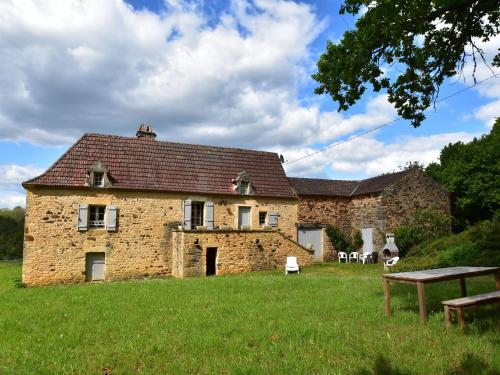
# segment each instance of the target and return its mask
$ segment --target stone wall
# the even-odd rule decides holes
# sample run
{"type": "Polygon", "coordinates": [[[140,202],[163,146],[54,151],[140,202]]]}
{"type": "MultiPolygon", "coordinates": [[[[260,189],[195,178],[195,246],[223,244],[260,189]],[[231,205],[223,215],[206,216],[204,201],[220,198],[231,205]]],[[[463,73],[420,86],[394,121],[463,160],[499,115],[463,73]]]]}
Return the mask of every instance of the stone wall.
{"type": "MultiPolygon", "coordinates": [[[[315,197],[303,196],[299,198],[298,219],[299,225],[332,225],[342,230],[347,238],[351,238],[355,230],[360,230],[364,227],[371,227],[373,231],[373,242],[375,250],[380,250],[385,242],[385,233],[392,231],[411,217],[417,209],[423,208],[434,207],[450,216],[450,203],[448,191],[441,185],[419,171],[415,171],[408,174],[400,180],[380,193],[370,194],[350,198],[342,197],[315,197]]],[[[336,253],[326,235],[324,238],[324,260],[336,259],[336,253]]]]}
{"type": "Polygon", "coordinates": [[[410,219],[416,210],[426,208],[434,208],[442,212],[447,215],[451,215],[450,200],[449,192],[441,185],[431,178],[418,171],[409,174],[393,185],[384,190],[382,194],[382,200],[386,221],[386,226],[389,231],[393,231],[398,226],[410,219]]]}
{"type": "Polygon", "coordinates": [[[295,224],[298,202],[292,199],[245,199],[249,197],[194,196],[186,194],[171,194],[91,189],[72,189],[32,188],[27,193],[27,203],[23,271],[23,282],[28,285],[81,282],[85,281],[85,254],[91,252],[105,252],[105,279],[110,280],[143,277],[163,277],[172,275],[172,233],[167,228],[176,228],[183,220],[182,203],[183,199],[202,200],[210,200],[214,202],[214,225],[236,227],[237,213],[237,205],[250,205],[253,225],[258,225],[258,210],[276,211],[279,215],[278,229],[292,238],[296,238],[295,224]],[[82,232],[77,230],[77,212],[80,204],[103,205],[115,205],[118,209],[118,228],[116,232],[109,232],[104,229],[92,229],[82,232]]]}
{"type": "Polygon", "coordinates": [[[312,252],[306,249],[279,232],[268,230],[237,231],[231,230],[217,230],[215,231],[173,231],[174,247],[173,252],[175,256],[173,275],[177,277],[187,277],[202,276],[206,274],[206,256],[207,248],[217,248],[217,260],[216,265],[217,275],[231,274],[272,269],[284,269],[287,256],[296,256],[301,267],[312,263],[312,252]]]}

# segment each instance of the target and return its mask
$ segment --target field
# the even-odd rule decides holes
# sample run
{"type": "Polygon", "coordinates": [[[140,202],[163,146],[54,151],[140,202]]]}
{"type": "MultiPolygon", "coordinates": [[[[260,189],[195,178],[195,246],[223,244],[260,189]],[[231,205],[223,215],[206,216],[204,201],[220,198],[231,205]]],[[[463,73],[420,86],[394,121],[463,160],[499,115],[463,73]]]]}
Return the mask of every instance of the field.
{"type": "MultiPolygon", "coordinates": [[[[459,296],[458,282],[438,283],[426,287],[430,313],[428,325],[422,326],[419,320],[416,290],[410,285],[395,284],[392,289],[393,316],[387,319],[383,314],[382,267],[377,265],[319,265],[307,268],[299,275],[286,276],[277,271],[209,278],[154,280],[32,288],[17,288],[12,280],[20,277],[21,265],[14,263],[0,263],[0,374],[158,374],[162,373],[229,374],[500,374],[500,323],[495,305],[467,313],[467,330],[463,332],[457,328],[444,328],[441,300],[459,296]]],[[[468,281],[468,289],[471,294],[495,289],[494,277],[484,277],[468,281]]]]}

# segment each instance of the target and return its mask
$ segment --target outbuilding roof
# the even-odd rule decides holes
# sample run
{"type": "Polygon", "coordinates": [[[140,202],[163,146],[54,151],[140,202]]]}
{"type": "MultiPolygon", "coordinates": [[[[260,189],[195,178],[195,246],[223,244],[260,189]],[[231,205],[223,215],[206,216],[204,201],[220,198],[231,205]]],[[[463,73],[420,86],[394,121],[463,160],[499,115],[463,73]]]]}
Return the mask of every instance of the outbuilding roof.
{"type": "Polygon", "coordinates": [[[88,187],[89,173],[92,166],[99,162],[106,167],[111,184],[110,189],[124,189],[237,195],[233,182],[241,172],[245,172],[250,176],[252,187],[252,195],[259,196],[291,198],[297,197],[291,188],[277,153],[268,152],[157,141],[150,137],[128,137],[94,134],[85,134],[43,174],[22,184],[26,187],[35,186],[79,187],[88,187]]]}
{"type": "Polygon", "coordinates": [[[292,177],[288,178],[290,184],[298,196],[334,196],[349,197],[381,192],[381,191],[395,183],[408,174],[409,171],[402,171],[400,172],[390,173],[363,180],[356,181],[350,180],[337,180],[317,179],[292,177]]]}

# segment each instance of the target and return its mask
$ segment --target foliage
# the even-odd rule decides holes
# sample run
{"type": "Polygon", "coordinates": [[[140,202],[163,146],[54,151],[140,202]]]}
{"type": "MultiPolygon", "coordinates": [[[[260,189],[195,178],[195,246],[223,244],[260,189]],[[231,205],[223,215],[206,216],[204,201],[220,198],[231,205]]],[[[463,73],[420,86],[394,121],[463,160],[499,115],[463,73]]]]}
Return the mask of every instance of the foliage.
{"type": "Polygon", "coordinates": [[[331,225],[327,225],[326,229],[326,233],[328,237],[336,251],[343,251],[349,253],[356,251],[356,247],[347,240],[343,232],[339,229],[331,225]]]}
{"type": "Polygon", "coordinates": [[[449,234],[450,230],[450,220],[448,216],[433,208],[422,209],[416,210],[410,221],[398,227],[394,230],[395,240],[399,250],[400,256],[403,257],[408,253],[411,248],[429,239],[435,239],[443,236],[449,234]]]}
{"type": "Polygon", "coordinates": [[[362,234],[360,230],[355,230],[353,236],[353,240],[352,244],[355,250],[360,249],[363,245],[364,242],[362,238],[362,234]]]}
{"type": "MultiPolygon", "coordinates": [[[[21,274],[20,264],[3,265],[0,261],[1,328],[0,374],[193,374],[457,374],[466,354],[475,358],[473,367],[468,366],[467,374],[496,373],[500,368],[500,347],[498,343],[499,319],[486,308],[481,310],[482,316],[467,323],[468,334],[464,335],[459,329],[444,330],[442,300],[458,296],[457,282],[426,285],[426,299],[430,321],[424,328],[420,323],[416,290],[412,285],[397,284],[392,289],[391,301],[394,312],[390,319],[383,317],[382,265],[330,264],[303,268],[300,275],[285,276],[281,270],[209,278],[177,279],[120,282],[19,289],[12,287],[11,279],[21,274]],[[383,371],[379,364],[381,356],[389,363],[383,371]]],[[[468,292],[475,294],[492,290],[492,277],[467,280],[468,292]]]]}
{"type": "Polygon", "coordinates": [[[460,142],[448,145],[441,151],[439,162],[430,164],[426,169],[426,173],[447,188],[451,193],[452,215],[454,219],[453,224],[456,231],[462,230],[468,225],[483,220],[491,219],[500,208],[500,117],[495,123],[490,133],[467,144],[460,142]]]}
{"type": "Polygon", "coordinates": [[[24,209],[17,207],[11,210],[5,209],[0,210],[0,259],[17,259],[22,258],[24,225],[24,209]]]}
{"type": "Polygon", "coordinates": [[[435,240],[428,240],[412,248],[408,253],[406,258],[390,269],[393,272],[397,272],[431,268],[458,266],[500,266],[500,222],[496,221],[483,221],[469,228],[462,233],[449,235],[435,240]]]}
{"type": "MultiPolygon", "coordinates": [[[[375,0],[344,0],[339,14],[361,15],[356,22],[356,30],[346,31],[338,44],[328,41],[326,50],[317,61],[318,72],[312,76],[320,85],[314,90],[318,94],[328,93],[339,105],[339,110],[346,110],[358,101],[365,92],[367,85],[371,85],[374,91],[387,90],[389,100],[395,107],[402,118],[411,120],[413,126],[418,127],[425,118],[424,111],[431,106],[438,96],[440,86],[446,77],[451,77],[463,72],[465,64],[471,60],[475,71],[476,63],[481,60],[486,63],[483,52],[476,44],[480,41],[486,41],[497,34],[499,30],[500,8],[497,0],[422,0],[418,1],[408,0],[391,1],[375,0]],[[383,72],[391,67],[400,73],[393,79],[383,72]]],[[[495,66],[500,66],[500,55],[496,55],[491,63],[495,66]]]]}

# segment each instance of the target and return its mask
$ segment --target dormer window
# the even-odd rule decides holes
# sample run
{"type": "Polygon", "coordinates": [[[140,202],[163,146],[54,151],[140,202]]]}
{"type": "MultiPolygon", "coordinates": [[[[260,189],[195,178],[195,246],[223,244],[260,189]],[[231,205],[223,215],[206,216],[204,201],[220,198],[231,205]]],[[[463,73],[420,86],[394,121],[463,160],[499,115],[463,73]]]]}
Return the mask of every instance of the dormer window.
{"type": "Polygon", "coordinates": [[[106,167],[102,162],[97,162],[90,168],[89,173],[89,186],[97,188],[105,188],[110,186],[110,181],[108,172],[106,167]]]}
{"type": "Polygon", "coordinates": [[[240,184],[240,194],[247,195],[249,194],[250,186],[250,182],[248,181],[241,181],[240,184]]]}
{"type": "Polygon", "coordinates": [[[94,172],[93,185],[95,187],[104,187],[104,173],[100,172],[94,172]]]}
{"type": "Polygon", "coordinates": [[[235,191],[242,195],[248,195],[252,194],[253,190],[250,177],[246,172],[241,172],[233,182],[235,191]]]}

